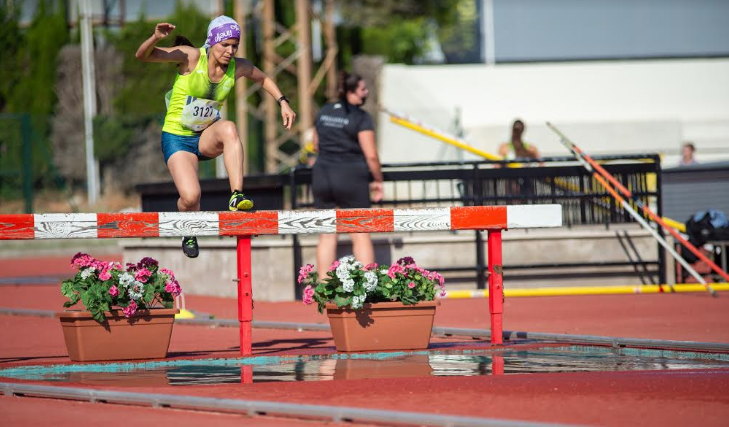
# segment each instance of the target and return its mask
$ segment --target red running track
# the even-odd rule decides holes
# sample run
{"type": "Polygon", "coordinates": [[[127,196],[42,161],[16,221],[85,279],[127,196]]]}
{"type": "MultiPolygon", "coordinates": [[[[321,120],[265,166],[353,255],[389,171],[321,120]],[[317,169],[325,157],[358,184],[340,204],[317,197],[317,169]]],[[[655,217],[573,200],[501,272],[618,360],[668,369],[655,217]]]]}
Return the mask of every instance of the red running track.
{"type": "MultiPolygon", "coordinates": [[[[132,385],[102,388],[127,391],[309,403],[484,417],[606,426],[642,425],[647,426],[726,426],[729,419],[729,370],[651,371],[604,373],[536,374],[472,377],[425,377],[342,380],[321,382],[172,387],[164,385],[132,385]]],[[[505,329],[543,332],[700,341],[729,342],[729,294],[723,292],[716,300],[705,294],[677,294],[508,298],[505,307],[505,329]]],[[[85,403],[74,403],[45,399],[13,398],[0,400],[0,416],[19,426],[47,423],[47,413],[54,412],[54,425],[67,425],[80,419],[73,410],[82,410],[84,419],[94,420],[126,415],[135,419],[135,425],[170,424],[187,425],[194,421],[226,424],[241,421],[236,416],[85,403]]],[[[21,364],[69,363],[57,320],[43,318],[0,316],[0,368],[21,364]]],[[[213,328],[176,325],[170,349],[172,357],[237,357],[238,331],[234,328],[213,328]]],[[[254,354],[285,354],[330,353],[334,349],[329,333],[264,330],[254,329],[254,354]]],[[[56,286],[0,286],[0,307],[60,310],[63,300],[56,286]]],[[[435,325],[468,328],[482,328],[488,325],[487,299],[444,300],[437,313],[435,325]]],[[[274,303],[256,302],[253,319],[325,323],[326,319],[311,308],[298,303],[274,303]]],[[[236,301],[232,299],[187,296],[188,309],[214,314],[219,318],[236,318],[236,301]]],[[[243,421],[250,425],[317,425],[301,421],[256,418],[243,421]]],[[[450,338],[464,346],[483,347],[489,343],[450,338]]],[[[0,260],[0,276],[6,276],[8,264],[0,260]]],[[[62,385],[89,387],[74,383],[62,385]]],[[[35,268],[30,275],[41,274],[35,268]]]]}

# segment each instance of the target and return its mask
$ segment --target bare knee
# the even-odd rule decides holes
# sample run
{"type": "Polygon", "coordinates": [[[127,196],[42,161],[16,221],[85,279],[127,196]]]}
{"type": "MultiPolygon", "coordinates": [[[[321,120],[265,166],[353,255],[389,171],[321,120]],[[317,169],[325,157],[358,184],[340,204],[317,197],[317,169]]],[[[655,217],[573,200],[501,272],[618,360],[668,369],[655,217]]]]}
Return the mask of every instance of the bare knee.
{"type": "Polygon", "coordinates": [[[181,206],[185,210],[194,210],[199,206],[201,195],[200,191],[182,191],[180,193],[179,202],[181,206]]]}
{"type": "Polygon", "coordinates": [[[220,124],[219,130],[221,138],[224,143],[234,142],[239,144],[240,143],[236,126],[234,122],[226,120],[220,124]]]}

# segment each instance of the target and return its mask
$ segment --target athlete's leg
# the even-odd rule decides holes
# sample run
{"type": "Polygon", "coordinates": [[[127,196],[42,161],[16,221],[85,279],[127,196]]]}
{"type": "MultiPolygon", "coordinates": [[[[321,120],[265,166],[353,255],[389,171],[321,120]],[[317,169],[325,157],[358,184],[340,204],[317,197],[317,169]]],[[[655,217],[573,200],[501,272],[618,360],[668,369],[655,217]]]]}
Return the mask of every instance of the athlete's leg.
{"type": "MultiPolygon", "coordinates": [[[[198,159],[197,155],[186,151],[177,151],[169,157],[167,165],[179,194],[177,205],[179,211],[200,211],[200,206],[201,189],[199,183],[197,171],[198,165],[198,159]]],[[[185,255],[191,258],[196,258],[199,253],[199,249],[197,239],[192,236],[187,236],[182,238],[182,248],[185,255]]]]}
{"type": "Polygon", "coordinates": [[[352,233],[351,237],[355,259],[365,265],[375,262],[375,257],[373,244],[370,235],[366,233],[352,233]]]}
{"type": "Polygon", "coordinates": [[[235,125],[232,121],[226,120],[220,120],[215,123],[204,130],[201,135],[199,142],[199,150],[202,155],[211,158],[215,158],[222,154],[224,158],[224,163],[228,174],[231,191],[238,190],[242,190],[243,184],[243,148],[235,125]]]}
{"type": "Polygon", "coordinates": [[[200,204],[201,190],[198,175],[198,159],[195,154],[185,151],[178,151],[170,156],[167,164],[179,194],[179,198],[177,204],[179,211],[200,211],[200,204]]]}
{"type": "Polygon", "coordinates": [[[317,246],[317,271],[320,282],[324,277],[325,278],[329,268],[336,258],[337,242],[337,234],[320,234],[319,238],[319,242],[317,246]]]}

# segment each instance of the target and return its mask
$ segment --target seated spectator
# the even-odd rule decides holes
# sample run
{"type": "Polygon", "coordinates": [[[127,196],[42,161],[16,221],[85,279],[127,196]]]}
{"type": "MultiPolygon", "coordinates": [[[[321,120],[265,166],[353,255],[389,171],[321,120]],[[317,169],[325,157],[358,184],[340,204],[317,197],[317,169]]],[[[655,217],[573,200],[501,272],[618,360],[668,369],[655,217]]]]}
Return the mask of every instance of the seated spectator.
{"type": "Polygon", "coordinates": [[[523,141],[522,137],[525,130],[525,126],[523,122],[517,119],[514,122],[512,126],[511,141],[503,144],[499,147],[499,155],[506,160],[512,160],[516,158],[521,158],[536,159],[540,158],[540,154],[536,147],[523,141]]]}
{"type": "Polygon", "coordinates": [[[697,164],[698,162],[694,156],[695,151],[695,147],[693,143],[687,141],[682,147],[681,159],[679,165],[682,166],[697,164]]]}

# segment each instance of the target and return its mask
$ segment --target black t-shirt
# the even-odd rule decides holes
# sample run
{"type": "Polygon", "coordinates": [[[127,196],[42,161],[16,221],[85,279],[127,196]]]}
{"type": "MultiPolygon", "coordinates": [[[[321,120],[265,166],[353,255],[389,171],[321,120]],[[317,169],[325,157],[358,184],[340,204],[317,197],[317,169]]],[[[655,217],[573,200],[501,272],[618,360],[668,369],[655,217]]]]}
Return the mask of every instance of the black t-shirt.
{"type": "Polygon", "coordinates": [[[374,129],[373,121],[369,114],[357,106],[343,102],[337,102],[323,106],[316,118],[315,125],[318,136],[319,158],[328,161],[348,162],[353,161],[364,161],[364,156],[358,140],[358,132],[374,129]]]}

